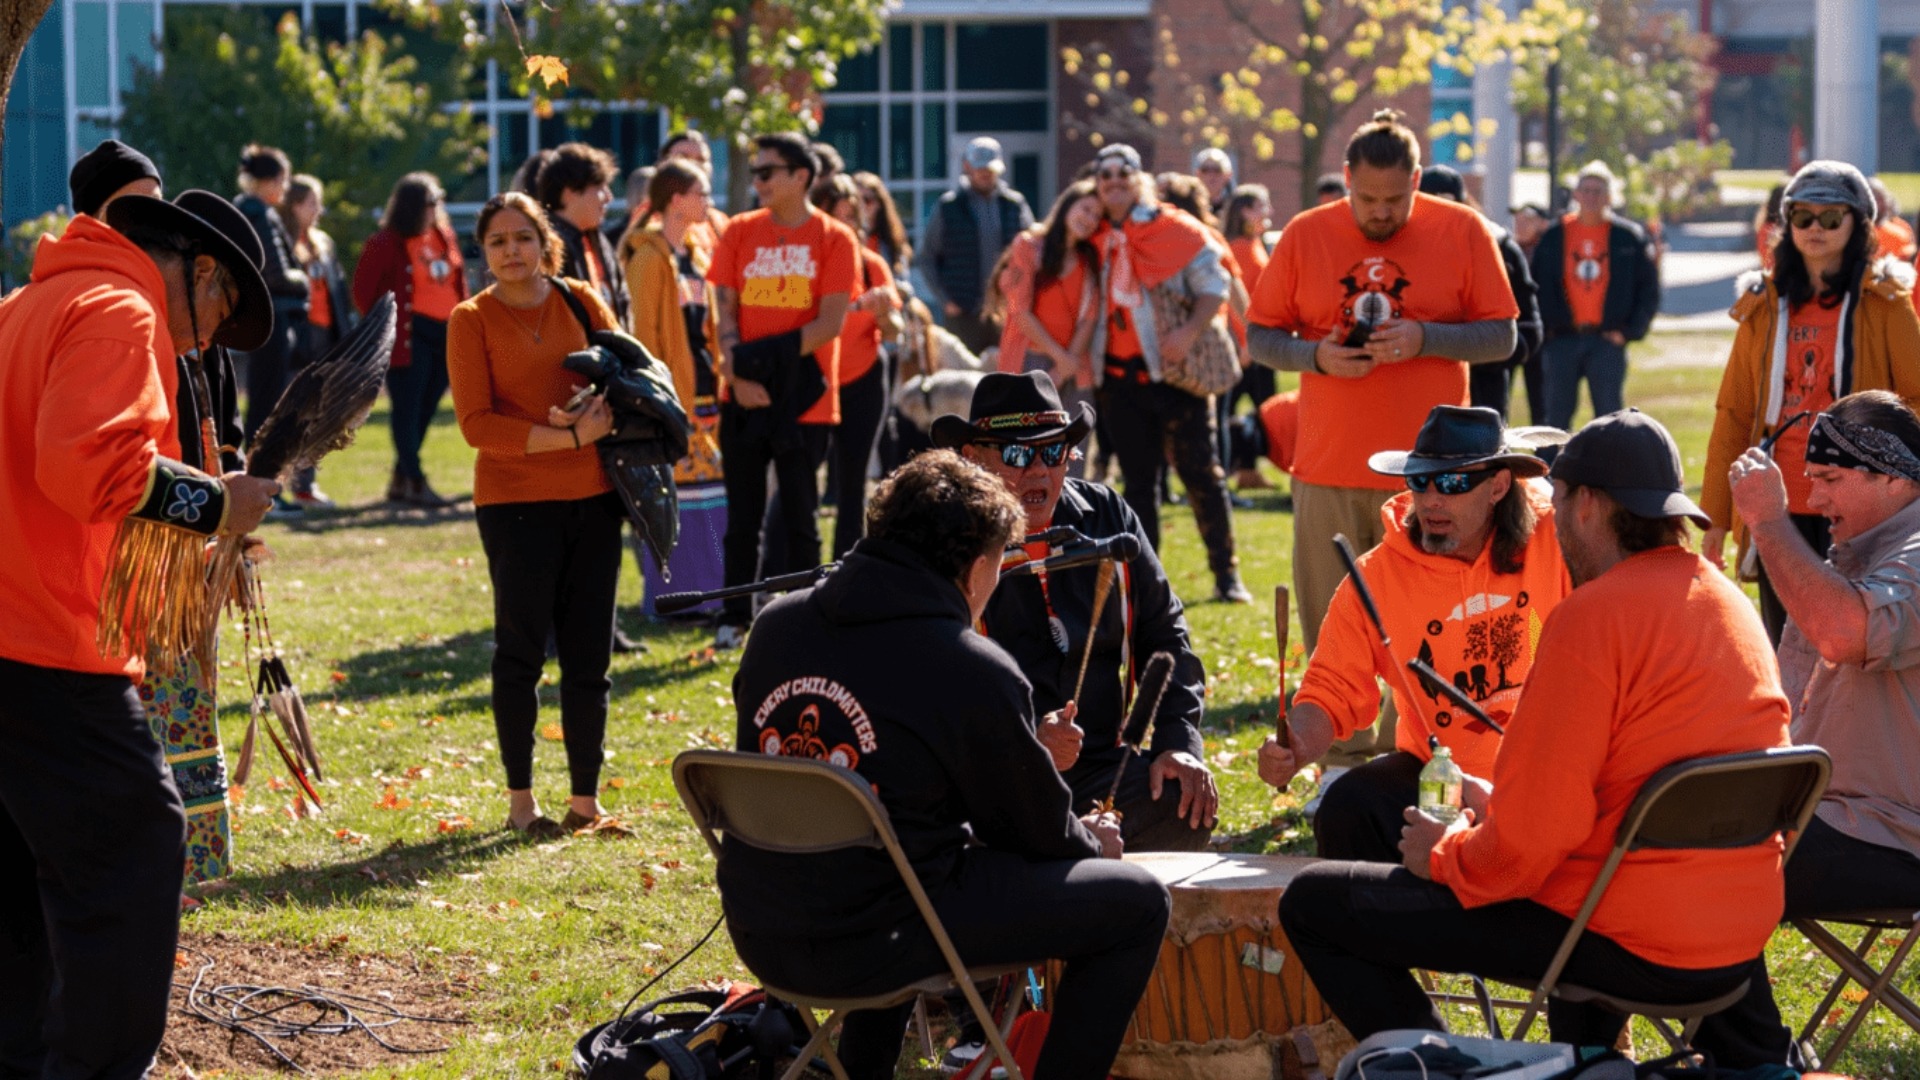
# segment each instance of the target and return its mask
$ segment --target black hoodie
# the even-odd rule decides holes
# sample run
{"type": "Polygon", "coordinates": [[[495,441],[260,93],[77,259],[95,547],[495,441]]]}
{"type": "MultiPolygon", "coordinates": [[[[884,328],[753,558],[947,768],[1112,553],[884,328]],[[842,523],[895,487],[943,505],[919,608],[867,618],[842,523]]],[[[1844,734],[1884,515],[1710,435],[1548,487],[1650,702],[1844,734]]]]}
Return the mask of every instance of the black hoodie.
{"type": "MultiPolygon", "coordinates": [[[[957,870],[959,853],[970,840],[1040,861],[1098,857],[1098,842],[1069,812],[1069,793],[1035,736],[1030,687],[1009,655],[972,629],[968,605],[959,588],[901,545],[864,538],[822,584],[775,600],[756,620],[734,683],[740,750],[829,759],[854,769],[873,785],[930,897],[936,900],[957,870]]],[[[727,838],[716,875],[732,932],[815,940],[870,934],[919,919],[885,852],[867,849],[799,856],[763,852],[727,838]]]]}

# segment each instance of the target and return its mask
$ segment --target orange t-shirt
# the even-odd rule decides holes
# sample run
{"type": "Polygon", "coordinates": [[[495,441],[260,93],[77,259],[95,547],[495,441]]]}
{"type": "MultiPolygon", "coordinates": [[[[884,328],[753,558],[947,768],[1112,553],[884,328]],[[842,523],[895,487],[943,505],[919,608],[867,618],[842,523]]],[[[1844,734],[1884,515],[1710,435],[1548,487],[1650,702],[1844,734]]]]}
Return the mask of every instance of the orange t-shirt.
{"type": "MultiPolygon", "coordinates": [[[[849,228],[813,207],[806,221],[794,229],[779,225],[765,208],[734,217],[719,240],[707,276],[714,285],[736,291],[738,327],[742,341],[753,341],[799,329],[818,317],[823,297],[844,293],[851,299],[857,292],[855,253],[859,244],[849,228]]],[[[827,392],[798,418],[802,424],[835,424],[839,423],[839,340],[834,338],[815,351],[814,358],[827,382],[827,392]]]]}
{"type": "MultiPolygon", "coordinates": [[[[1780,415],[1782,423],[1803,410],[1818,414],[1834,402],[1835,361],[1840,330],[1840,306],[1824,306],[1815,299],[1792,310],[1789,317],[1787,353],[1783,387],[1777,388],[1782,406],[1780,415]]],[[[1807,440],[1811,424],[1804,420],[1782,435],[1772,451],[1785,481],[1790,511],[1797,514],[1814,514],[1808,502],[1812,485],[1805,475],[1807,440]]]]}
{"type": "Polygon", "coordinates": [[[1408,659],[1421,658],[1511,732],[1511,715],[1532,672],[1545,621],[1572,589],[1554,529],[1550,492],[1542,481],[1532,481],[1527,490],[1537,517],[1520,572],[1502,575],[1493,568],[1491,542],[1470,562],[1420,549],[1402,522],[1412,506],[1413,493],[1404,491],[1382,506],[1387,538],[1358,561],[1377,600],[1394,648],[1391,668],[1350,580],[1343,580],[1334,594],[1295,702],[1316,704],[1332,719],[1337,738],[1345,738],[1376,721],[1380,700],[1377,678],[1391,687],[1400,718],[1396,746],[1424,760],[1430,757],[1426,736],[1436,733],[1463,771],[1490,779],[1502,738],[1404,669],[1408,659]],[[1403,686],[1417,686],[1417,697],[1409,702],[1403,686]]]}
{"type": "Polygon", "coordinates": [[[1299,391],[1295,389],[1271,395],[1258,408],[1259,419],[1267,437],[1267,457],[1284,472],[1292,473],[1297,450],[1299,431],[1299,391]]]}
{"type": "MultiPolygon", "coordinates": [[[[1495,763],[1491,801],[1483,821],[1439,839],[1431,852],[1431,880],[1449,886],[1465,908],[1527,898],[1572,918],[1610,852],[1623,814],[1653,772],[1685,759],[1787,746],[1789,713],[1773,651],[1752,603],[1725,575],[1691,551],[1671,546],[1633,555],[1571,593],[1549,619],[1529,678],[1495,763]]],[[[1589,927],[1651,963],[1694,970],[1751,961],[1765,947],[1784,910],[1781,845],[1775,842],[1726,851],[1643,851],[1626,854],[1589,927]]]]}
{"type": "MultiPolygon", "coordinates": [[[[1451,323],[1516,318],[1518,313],[1497,246],[1483,219],[1469,207],[1418,193],[1408,223],[1385,242],[1370,241],[1361,231],[1345,198],[1301,213],[1290,222],[1253,292],[1248,322],[1284,329],[1313,342],[1350,331],[1357,314],[1451,323]]],[[[1435,357],[1422,357],[1379,366],[1362,379],[1346,379],[1309,372],[1301,375],[1301,431],[1294,477],[1319,486],[1389,490],[1401,486],[1399,479],[1372,472],[1366,462],[1374,452],[1409,448],[1434,405],[1469,403],[1467,364],[1435,357]]]]}
{"type": "Polygon", "coordinates": [[[429,227],[426,231],[404,241],[413,276],[412,313],[445,322],[450,319],[452,312],[463,301],[455,283],[455,275],[462,272],[462,260],[456,247],[447,243],[436,228],[429,227]]]}
{"type": "Polygon", "coordinates": [[[323,276],[317,273],[310,273],[309,322],[319,328],[331,328],[334,324],[329,283],[323,276]]]}
{"type": "Polygon", "coordinates": [[[1084,264],[1071,250],[1063,261],[1060,276],[1043,286],[1036,286],[1045,231],[1036,229],[1015,237],[999,284],[1007,310],[999,352],[999,367],[1002,372],[1022,372],[1026,354],[1036,351],[1012,315],[1019,310],[1032,313],[1056,344],[1066,348],[1071,342],[1080,318],[1088,282],[1084,264]]]}
{"type": "MultiPolygon", "coordinates": [[[[854,307],[850,310],[840,337],[840,386],[848,385],[867,375],[878,360],[882,337],[876,316],[854,307]]],[[[856,300],[872,289],[892,288],[893,279],[883,257],[862,247],[858,253],[864,262],[865,275],[856,281],[856,290],[851,299],[856,300]]]]}
{"type": "Polygon", "coordinates": [[[1920,251],[1913,228],[1900,218],[1892,217],[1875,225],[1875,236],[1879,253],[1911,262],[1920,251]]]}
{"type": "MultiPolygon", "coordinates": [[[[529,455],[525,447],[531,427],[548,423],[548,407],[565,405],[582,379],[560,365],[567,354],[587,348],[587,335],[565,300],[552,290],[541,308],[526,310],[510,308],[489,288],[454,308],[448,326],[448,377],[459,427],[467,442],[479,451],[474,468],[474,501],[476,505],[582,499],[613,490],[593,445],[529,455]]],[[[570,290],[585,307],[596,329],[618,329],[618,320],[595,288],[585,282],[571,281],[570,290]]]]}
{"type": "Polygon", "coordinates": [[[1580,223],[1577,215],[1568,214],[1563,219],[1565,245],[1564,287],[1576,326],[1596,327],[1603,321],[1605,299],[1610,276],[1608,245],[1610,234],[1610,224],[1588,225],[1580,223]]]}

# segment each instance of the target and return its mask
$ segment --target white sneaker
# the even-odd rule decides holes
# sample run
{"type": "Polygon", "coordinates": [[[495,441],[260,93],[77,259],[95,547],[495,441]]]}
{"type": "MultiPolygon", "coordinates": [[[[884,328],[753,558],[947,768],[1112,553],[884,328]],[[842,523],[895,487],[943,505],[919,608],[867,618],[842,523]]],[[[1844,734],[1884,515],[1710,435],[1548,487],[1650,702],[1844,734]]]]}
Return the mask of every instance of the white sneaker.
{"type": "Polygon", "coordinates": [[[738,649],[742,646],[746,635],[746,628],[736,625],[727,624],[717,627],[713,645],[716,650],[723,651],[738,649]]]}
{"type": "MultiPolygon", "coordinates": [[[[959,1074],[973,1066],[980,1055],[988,1051],[984,1041],[974,1041],[955,1045],[945,1054],[939,1065],[939,1069],[944,1075],[951,1076],[959,1074]]],[[[996,1064],[991,1071],[991,1080],[1005,1080],[1008,1074],[1002,1065],[996,1064]]]]}
{"type": "Polygon", "coordinates": [[[1350,771],[1350,767],[1342,766],[1333,766],[1325,769],[1320,775],[1314,795],[1303,807],[1304,812],[1310,820],[1317,814],[1326,792],[1343,776],[1350,771]]]}

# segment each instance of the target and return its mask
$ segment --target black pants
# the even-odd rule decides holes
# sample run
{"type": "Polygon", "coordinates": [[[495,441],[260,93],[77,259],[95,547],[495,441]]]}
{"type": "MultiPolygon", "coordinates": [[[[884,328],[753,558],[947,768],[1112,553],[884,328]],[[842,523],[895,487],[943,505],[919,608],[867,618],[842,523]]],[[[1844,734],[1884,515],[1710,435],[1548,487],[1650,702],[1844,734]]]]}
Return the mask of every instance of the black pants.
{"type": "Polygon", "coordinates": [[[550,637],[555,642],[559,659],[561,716],[572,796],[596,795],[609,705],[611,640],[624,514],[619,495],[608,493],[580,500],[494,504],[476,509],[476,520],[488,561],[494,600],[496,649],[492,663],[492,703],[500,752],[509,790],[530,790],[535,733],[539,711],[538,690],[550,637]]]}
{"type": "Polygon", "coordinates": [[[1211,570],[1217,575],[1233,572],[1237,565],[1230,507],[1215,437],[1215,416],[1210,400],[1161,383],[1142,384],[1112,375],[1114,361],[1109,359],[1109,374],[1098,390],[1099,414],[1106,421],[1124,478],[1124,499],[1140,519],[1156,552],[1160,546],[1160,476],[1167,454],[1171,454],[1174,468],[1186,488],[1211,570]]]}
{"type": "Polygon", "coordinates": [[[1529,424],[1538,425],[1547,423],[1547,409],[1545,391],[1545,380],[1542,357],[1543,349],[1537,347],[1520,367],[1529,410],[1529,424]]]}
{"type": "MultiPolygon", "coordinates": [[[[1572,920],[1528,899],[1464,909],[1448,887],[1418,877],[1401,866],[1329,860],[1303,870],[1282,896],[1279,909],[1282,926],[1323,999],[1358,1040],[1387,1029],[1444,1030],[1441,1018],[1409,969],[1476,974],[1495,980],[1537,979],[1544,974],[1572,920]]],[[[1718,968],[1694,970],[1655,965],[1591,929],[1582,935],[1563,972],[1563,980],[1635,1000],[1657,1003],[1696,1001],[1724,993],[1746,978],[1765,978],[1759,960],[1718,968]]],[[[1597,1006],[1549,1000],[1547,1012],[1553,1040],[1585,1046],[1612,1046],[1628,1018],[1597,1006]]]]}
{"type": "Polygon", "coordinates": [[[114,1080],[143,1077],[162,1041],[174,964],[184,860],[185,817],[180,798],[133,683],[128,678],[39,667],[0,658],[0,839],[0,989],[0,1077],[84,1077],[114,1080]]]}
{"type": "MultiPolygon", "coordinates": [[[[1758,586],[1761,615],[1770,640],[1775,647],[1779,645],[1788,616],[1785,608],[1772,586],[1764,564],[1764,560],[1760,560],[1758,586]]],[[[1828,519],[1819,514],[1792,514],[1789,519],[1817,556],[1825,558],[1831,545],[1831,525],[1828,519]]]]}
{"type": "Polygon", "coordinates": [[[1402,862],[1398,846],[1406,808],[1418,802],[1418,777],[1424,763],[1407,751],[1391,751],[1351,770],[1323,792],[1321,804],[1313,822],[1317,853],[1321,858],[1395,864],[1402,862]]]}
{"type": "Polygon", "coordinates": [[[304,315],[275,310],[272,332],[258,349],[240,355],[245,358],[247,399],[244,414],[244,427],[250,443],[277,402],[301,359],[298,346],[304,332],[304,315]]]}
{"type": "MultiPolygon", "coordinates": [[[[821,565],[821,546],[816,517],[819,501],[816,472],[824,457],[829,428],[819,425],[801,425],[801,444],[776,454],[769,437],[748,436],[742,431],[748,411],[727,402],[720,407],[719,442],[726,467],[724,479],[728,516],[724,542],[724,583],[729,586],[751,583],[761,572],[769,576],[810,569],[821,565]],[[769,507],[767,473],[770,463],[781,497],[777,503],[783,543],[770,551],[766,567],[761,565],[761,530],[769,507]]],[[[726,599],[721,622],[742,627],[751,622],[752,598],[745,596],[726,599]]]]}
{"type": "MultiPolygon", "coordinates": [[[[1785,872],[1785,919],[1802,918],[1881,908],[1920,909],[1920,859],[1908,852],[1852,838],[1815,817],[1799,841],[1785,872]]],[[[1754,979],[1747,996],[1731,1008],[1704,1021],[1694,1042],[1713,1053],[1718,1064],[1749,1069],[1766,1064],[1788,1064],[1793,1033],[1784,1025],[1765,973],[1754,979]]]]}
{"type": "MultiPolygon", "coordinates": [[[[955,880],[932,894],[931,901],[963,962],[973,967],[1059,958],[1066,966],[1055,994],[1051,1026],[1034,1073],[1048,1080],[1103,1080],[1158,959],[1171,906],[1166,891],[1148,871],[1118,860],[1036,861],[1001,851],[973,847],[963,852],[955,880]]],[[[798,936],[771,938],[735,935],[736,951],[758,978],[796,991],[851,996],[885,992],[949,969],[923,923],[917,919],[890,932],[879,931],[858,940],[811,940],[798,936]]],[[[890,1009],[861,1011],[848,1015],[838,1052],[851,1080],[881,1080],[894,1076],[911,1002],[890,1009]]]]}
{"type": "Polygon", "coordinates": [[[1122,761],[1083,761],[1063,777],[1071,790],[1074,814],[1087,814],[1112,791],[1116,769],[1123,770],[1114,805],[1121,814],[1123,843],[1127,852],[1205,851],[1211,836],[1211,826],[1192,827],[1178,813],[1183,786],[1174,778],[1164,782],[1160,799],[1152,798],[1149,775],[1150,761],[1144,754],[1127,753],[1122,761]]]}
{"type": "Polygon", "coordinates": [[[420,460],[420,449],[448,387],[446,354],[447,344],[447,324],[419,314],[411,319],[411,363],[405,367],[390,368],[386,379],[390,402],[390,428],[395,448],[395,474],[408,479],[425,479],[420,460]]]}
{"type": "Polygon", "coordinates": [[[833,429],[834,465],[837,482],[836,517],[832,549],[835,559],[843,557],[864,534],[865,522],[867,469],[874,452],[882,421],[889,404],[889,392],[884,361],[878,361],[864,376],[840,388],[841,423],[833,429]]]}
{"type": "Polygon", "coordinates": [[[1509,413],[1511,382],[1515,366],[1509,362],[1475,364],[1469,367],[1470,385],[1470,402],[1472,406],[1495,409],[1505,421],[1509,413]]]}

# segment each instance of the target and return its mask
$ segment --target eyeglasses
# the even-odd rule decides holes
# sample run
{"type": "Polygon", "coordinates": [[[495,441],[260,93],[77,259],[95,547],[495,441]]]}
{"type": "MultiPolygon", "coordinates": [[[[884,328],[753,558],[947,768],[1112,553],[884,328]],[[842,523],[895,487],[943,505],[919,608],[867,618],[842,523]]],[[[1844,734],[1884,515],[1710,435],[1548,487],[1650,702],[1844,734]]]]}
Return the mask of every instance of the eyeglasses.
{"type": "Polygon", "coordinates": [[[1500,471],[1496,469],[1430,474],[1410,474],[1405,477],[1406,485],[1410,491],[1423,495],[1431,487],[1440,494],[1450,496],[1462,495],[1490,479],[1500,471]]]}
{"type": "Polygon", "coordinates": [[[1065,441],[1037,445],[1020,443],[982,443],[977,445],[992,447],[998,445],[1001,460],[1007,467],[1015,469],[1027,469],[1037,456],[1046,467],[1056,467],[1066,460],[1070,448],[1065,441]]]}
{"type": "Polygon", "coordinates": [[[1115,168],[1099,170],[1096,175],[1099,180],[1122,180],[1129,179],[1135,175],[1136,170],[1126,165],[1115,168]]]}
{"type": "Polygon", "coordinates": [[[1809,229],[1817,221],[1823,230],[1832,231],[1839,229],[1847,219],[1850,212],[1847,208],[1830,208],[1816,213],[1806,209],[1796,209],[1790,213],[1789,220],[1793,228],[1802,230],[1809,229]]]}
{"type": "Polygon", "coordinates": [[[765,182],[769,180],[778,172],[792,172],[794,167],[786,165],[762,165],[749,168],[750,176],[757,182],[765,182]]]}

